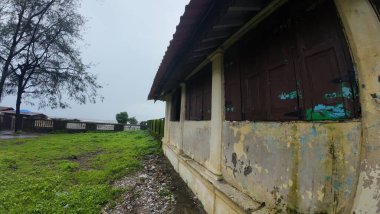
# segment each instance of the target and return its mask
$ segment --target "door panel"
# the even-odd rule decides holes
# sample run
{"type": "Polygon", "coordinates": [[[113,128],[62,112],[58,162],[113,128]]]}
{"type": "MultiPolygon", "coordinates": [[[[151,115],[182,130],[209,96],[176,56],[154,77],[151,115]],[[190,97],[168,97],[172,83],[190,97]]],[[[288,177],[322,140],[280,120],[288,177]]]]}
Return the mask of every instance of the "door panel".
{"type": "Polygon", "coordinates": [[[354,116],[354,96],[352,79],[348,77],[352,74],[353,68],[349,69],[351,64],[345,56],[342,39],[339,35],[340,27],[333,2],[327,2],[317,7],[304,11],[304,14],[296,20],[296,33],[297,43],[301,66],[300,71],[303,87],[303,101],[305,105],[305,116],[307,120],[340,120],[352,117],[354,116]]]}
{"type": "Polygon", "coordinates": [[[173,93],[172,98],[171,115],[171,121],[178,121],[180,120],[181,102],[181,89],[179,88],[173,93]]]}
{"type": "Polygon", "coordinates": [[[202,102],[203,104],[202,108],[203,116],[202,120],[211,120],[211,101],[212,89],[211,85],[212,85],[211,75],[211,71],[210,71],[206,73],[204,77],[203,88],[203,98],[202,102]]]}
{"type": "Polygon", "coordinates": [[[290,66],[286,64],[283,64],[268,71],[269,83],[269,91],[270,105],[269,120],[287,120],[298,119],[298,114],[292,114],[292,112],[296,112],[298,109],[298,94],[296,86],[296,82],[294,74],[293,75],[294,70],[289,68],[290,66]]]}
{"type": "Polygon", "coordinates": [[[256,120],[267,120],[266,97],[266,80],[264,72],[260,72],[246,77],[245,85],[246,97],[247,97],[246,102],[246,107],[245,111],[246,119],[255,121],[256,120]]]}
{"type": "Polygon", "coordinates": [[[300,115],[293,113],[298,111],[298,94],[295,71],[294,60],[291,49],[294,45],[291,36],[292,36],[291,25],[286,19],[283,20],[279,19],[275,25],[271,27],[269,32],[267,32],[266,70],[268,77],[268,101],[269,111],[268,115],[270,120],[298,120],[300,115]]]}
{"type": "Polygon", "coordinates": [[[225,77],[224,75],[225,83],[225,116],[227,121],[242,121],[242,112],[241,105],[242,101],[241,96],[242,92],[241,91],[241,73],[239,63],[239,57],[237,45],[231,48],[227,53],[225,57],[225,61],[224,65],[225,69],[225,77]]]}
{"type": "Polygon", "coordinates": [[[186,106],[187,118],[189,120],[197,120],[195,121],[204,120],[210,120],[211,118],[211,67],[212,66],[208,65],[198,73],[187,82],[187,96],[186,94],[187,100],[186,106]]]}
{"type": "Polygon", "coordinates": [[[356,75],[346,41],[337,15],[335,6],[333,1],[295,0],[274,14],[250,32],[230,50],[226,56],[225,73],[225,80],[226,120],[269,120],[274,121],[307,119],[308,120],[340,120],[358,117],[360,113],[360,107],[357,94],[356,75]]]}
{"type": "Polygon", "coordinates": [[[338,84],[337,84],[332,80],[339,78],[339,69],[335,51],[332,49],[328,49],[317,54],[305,57],[306,74],[304,74],[308,81],[308,89],[305,95],[313,98],[310,100],[311,108],[306,110],[308,120],[333,120],[347,118],[343,97],[342,90],[338,84]]]}

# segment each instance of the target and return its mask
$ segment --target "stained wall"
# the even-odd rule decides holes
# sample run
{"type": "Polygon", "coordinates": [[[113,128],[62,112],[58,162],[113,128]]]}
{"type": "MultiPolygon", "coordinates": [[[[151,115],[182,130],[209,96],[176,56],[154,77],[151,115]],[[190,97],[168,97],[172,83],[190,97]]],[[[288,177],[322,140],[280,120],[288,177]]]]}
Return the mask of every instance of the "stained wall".
{"type": "Polygon", "coordinates": [[[206,167],[210,158],[210,139],[211,125],[210,121],[184,121],[183,140],[183,152],[188,156],[202,165],[206,167]]]}
{"type": "Polygon", "coordinates": [[[346,213],[350,211],[356,188],[360,158],[361,122],[333,123],[313,123],[299,122],[281,123],[225,122],[223,133],[223,178],[235,187],[259,201],[265,202],[268,207],[274,210],[283,212],[296,211],[304,213],[346,213]]]}

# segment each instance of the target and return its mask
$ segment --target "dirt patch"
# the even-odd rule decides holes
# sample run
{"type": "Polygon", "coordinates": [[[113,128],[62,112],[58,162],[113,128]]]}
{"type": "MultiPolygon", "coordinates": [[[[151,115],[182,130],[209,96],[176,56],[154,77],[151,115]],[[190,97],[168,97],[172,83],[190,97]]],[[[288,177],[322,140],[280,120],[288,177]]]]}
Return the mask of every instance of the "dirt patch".
{"type": "Polygon", "coordinates": [[[91,161],[89,161],[89,160],[105,152],[102,150],[98,150],[93,152],[92,152],[81,155],[80,156],[72,155],[66,158],[68,160],[76,162],[79,164],[79,169],[85,170],[89,170],[94,168],[90,165],[91,161]]]}
{"type": "Polygon", "coordinates": [[[24,141],[20,142],[16,142],[12,144],[14,145],[22,145],[26,143],[27,142],[22,142],[24,141]]]}
{"type": "Polygon", "coordinates": [[[179,176],[174,170],[166,158],[161,155],[152,155],[144,157],[144,169],[132,176],[128,176],[114,183],[114,187],[125,189],[128,191],[123,196],[123,200],[111,209],[108,206],[104,208],[103,213],[113,214],[130,213],[145,214],[166,213],[201,214],[206,214],[201,204],[179,176]]]}

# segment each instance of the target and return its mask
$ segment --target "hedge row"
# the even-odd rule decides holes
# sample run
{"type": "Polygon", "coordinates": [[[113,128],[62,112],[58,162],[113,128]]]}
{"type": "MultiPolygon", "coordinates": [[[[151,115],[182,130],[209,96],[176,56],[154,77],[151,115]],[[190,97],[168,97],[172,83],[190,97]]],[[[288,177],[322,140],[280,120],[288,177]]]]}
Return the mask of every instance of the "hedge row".
{"type": "Polygon", "coordinates": [[[165,120],[163,117],[162,119],[150,120],[147,121],[148,125],[148,129],[152,134],[154,136],[160,139],[164,136],[164,132],[165,120]]]}

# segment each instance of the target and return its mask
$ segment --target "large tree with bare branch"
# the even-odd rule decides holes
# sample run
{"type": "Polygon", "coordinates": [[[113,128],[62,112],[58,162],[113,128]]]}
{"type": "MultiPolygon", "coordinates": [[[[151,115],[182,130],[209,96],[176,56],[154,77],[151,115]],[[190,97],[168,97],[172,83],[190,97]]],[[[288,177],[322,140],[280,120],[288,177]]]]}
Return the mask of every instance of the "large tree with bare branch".
{"type": "Polygon", "coordinates": [[[70,99],[83,104],[87,102],[95,102],[98,97],[97,90],[101,87],[97,82],[96,77],[87,71],[89,67],[82,62],[77,44],[77,41],[81,39],[80,33],[84,25],[84,19],[77,11],[79,0],[1,0],[0,5],[0,64],[2,68],[0,82],[0,97],[6,94],[16,94],[17,98],[16,105],[16,131],[20,128],[21,123],[20,112],[21,101],[28,98],[33,104],[38,98],[40,107],[64,108],[68,106],[64,98],[70,99]]]}

